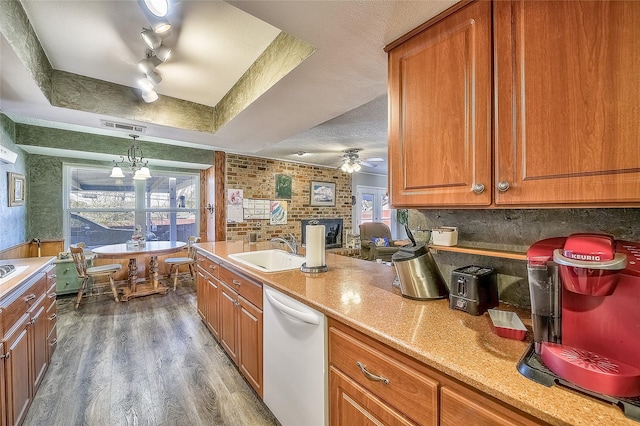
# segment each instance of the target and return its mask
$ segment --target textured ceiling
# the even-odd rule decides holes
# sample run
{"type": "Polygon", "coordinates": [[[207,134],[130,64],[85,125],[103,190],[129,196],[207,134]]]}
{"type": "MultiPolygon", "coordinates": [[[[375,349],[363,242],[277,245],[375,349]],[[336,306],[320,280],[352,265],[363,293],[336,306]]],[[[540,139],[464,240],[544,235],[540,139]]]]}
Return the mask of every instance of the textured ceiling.
{"type": "MultiPolygon", "coordinates": [[[[148,126],[141,140],[225,151],[337,167],[344,149],[361,147],[360,158],[386,157],[387,110],[386,101],[387,67],[384,46],[454,4],[455,0],[439,1],[233,1],[229,2],[184,0],[172,4],[172,35],[164,41],[175,48],[173,59],[158,67],[164,79],[157,89],[161,95],[214,108],[281,31],[309,44],[317,50],[271,86],[267,87],[228,122],[213,132],[196,131],[160,124],[143,115],[125,120],[118,113],[102,114],[52,106],[40,91],[31,71],[6,35],[11,19],[0,9],[0,27],[0,110],[17,122],[123,137],[123,133],[100,128],[100,120],[109,119],[148,126]],[[296,151],[309,153],[300,157],[296,151]]],[[[145,54],[139,35],[141,28],[148,25],[137,1],[77,1],[69,0],[23,1],[24,9],[52,68],[132,88],[137,75],[134,64],[145,54]]],[[[363,172],[386,174],[386,163],[376,163],[376,168],[363,168],[363,172]]],[[[4,0],[0,7],[4,9],[15,0],[4,0]]]]}

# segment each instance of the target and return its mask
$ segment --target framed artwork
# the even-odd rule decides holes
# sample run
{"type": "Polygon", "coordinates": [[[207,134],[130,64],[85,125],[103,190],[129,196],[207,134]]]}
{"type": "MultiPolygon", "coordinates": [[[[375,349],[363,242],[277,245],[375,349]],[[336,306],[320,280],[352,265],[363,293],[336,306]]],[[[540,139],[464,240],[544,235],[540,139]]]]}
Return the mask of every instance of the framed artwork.
{"type": "Polygon", "coordinates": [[[327,182],[311,181],[310,186],[310,206],[335,206],[336,200],[336,183],[327,182]]]}
{"type": "Polygon", "coordinates": [[[24,205],[25,200],[25,196],[26,186],[25,176],[17,173],[8,172],[8,183],[9,187],[8,194],[8,206],[19,206],[24,205]]]}
{"type": "Polygon", "coordinates": [[[292,178],[290,175],[282,174],[275,174],[275,199],[292,199],[292,178]]]}
{"type": "Polygon", "coordinates": [[[270,202],[270,224],[273,225],[287,224],[287,201],[281,200],[274,200],[270,202]]]}

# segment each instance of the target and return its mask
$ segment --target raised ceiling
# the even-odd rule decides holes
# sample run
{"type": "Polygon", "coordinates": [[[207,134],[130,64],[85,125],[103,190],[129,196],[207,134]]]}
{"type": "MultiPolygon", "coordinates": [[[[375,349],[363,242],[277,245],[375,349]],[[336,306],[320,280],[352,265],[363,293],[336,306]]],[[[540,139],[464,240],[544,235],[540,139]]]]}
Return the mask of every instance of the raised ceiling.
{"type": "MultiPolygon", "coordinates": [[[[16,122],[124,137],[124,133],[101,128],[101,119],[147,126],[140,140],[196,147],[338,167],[343,149],[362,148],[361,158],[386,157],[386,103],[387,67],[384,46],[452,5],[455,1],[184,1],[170,3],[169,21],[173,24],[172,34],[164,42],[175,49],[171,59],[158,67],[164,80],[156,87],[162,99],[156,104],[139,103],[133,98],[111,98],[111,88],[131,90],[139,74],[135,65],[146,54],[139,32],[149,24],[138,1],[22,1],[6,0],[0,6],[0,75],[0,110],[16,122]],[[87,95],[61,101],[58,92],[50,96],[25,52],[33,47],[14,35],[22,31],[15,15],[16,4],[22,8],[37,38],[26,42],[40,44],[53,73],[53,87],[76,87],[78,81],[93,89],[91,106],[84,105],[87,95]],[[195,112],[186,115],[198,118],[197,125],[174,119],[186,110],[195,112]],[[299,150],[309,154],[295,155],[299,150]]],[[[386,174],[386,162],[362,171],[386,174]]]]}

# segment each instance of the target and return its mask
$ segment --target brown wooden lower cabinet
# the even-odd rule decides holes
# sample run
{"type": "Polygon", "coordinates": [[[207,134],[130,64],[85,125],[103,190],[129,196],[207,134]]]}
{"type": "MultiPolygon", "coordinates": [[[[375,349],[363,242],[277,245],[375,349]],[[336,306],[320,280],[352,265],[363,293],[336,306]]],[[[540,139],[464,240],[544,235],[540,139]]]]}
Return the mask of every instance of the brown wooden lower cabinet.
{"type": "Polygon", "coordinates": [[[457,426],[461,425],[488,426],[520,425],[526,426],[547,424],[423,364],[335,320],[329,319],[329,368],[330,422],[331,426],[374,425],[424,425],[457,426]]]}
{"type": "Polygon", "coordinates": [[[28,281],[17,285],[15,293],[10,293],[0,302],[1,322],[1,333],[0,352],[3,364],[0,369],[0,396],[3,414],[0,424],[11,426],[21,424],[49,365],[56,343],[56,328],[55,281],[54,266],[51,264],[28,281]]]}
{"type": "Polygon", "coordinates": [[[238,294],[223,283],[220,289],[220,342],[223,347],[229,356],[236,365],[238,364],[238,327],[237,300],[238,294]]]}
{"type": "Polygon", "coordinates": [[[31,320],[29,316],[25,313],[15,324],[11,331],[5,337],[6,356],[4,361],[6,386],[7,425],[15,425],[21,423],[32,400],[32,388],[30,370],[30,364],[31,358],[30,354],[28,326],[31,320]]]}
{"type": "Polygon", "coordinates": [[[401,413],[381,400],[334,367],[330,367],[329,373],[330,399],[330,417],[332,425],[346,425],[359,426],[384,424],[385,425],[412,425],[416,424],[401,413]]]}
{"type": "Polygon", "coordinates": [[[240,372],[261,397],[263,393],[263,323],[262,298],[262,284],[225,266],[218,264],[210,258],[199,252],[196,258],[198,268],[196,277],[197,303],[198,313],[233,362],[237,365],[240,372]]]}
{"type": "Polygon", "coordinates": [[[263,350],[263,311],[247,301],[244,297],[240,296],[238,298],[239,304],[238,308],[239,320],[238,324],[239,330],[239,357],[238,364],[239,368],[243,374],[260,395],[262,395],[262,390],[263,364],[262,360],[263,350]]]}

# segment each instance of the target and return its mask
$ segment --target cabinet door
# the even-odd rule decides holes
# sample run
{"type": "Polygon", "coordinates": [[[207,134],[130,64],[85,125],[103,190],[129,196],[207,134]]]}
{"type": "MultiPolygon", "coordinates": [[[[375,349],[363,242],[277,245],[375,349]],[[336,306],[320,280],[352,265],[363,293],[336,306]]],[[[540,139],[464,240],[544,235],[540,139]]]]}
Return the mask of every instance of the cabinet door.
{"type": "Polygon", "coordinates": [[[207,317],[207,312],[208,290],[207,280],[205,274],[201,271],[199,266],[196,271],[196,286],[197,308],[198,313],[204,322],[206,323],[207,317]]]}
{"type": "Polygon", "coordinates": [[[389,51],[389,99],[390,103],[389,144],[389,180],[392,207],[411,206],[488,206],[491,201],[491,2],[479,1],[465,7],[389,51]]]}
{"type": "Polygon", "coordinates": [[[496,403],[480,395],[472,393],[463,394],[450,388],[444,387],[441,390],[441,417],[440,426],[458,426],[464,424],[469,424],[469,419],[473,419],[473,426],[509,426],[524,425],[529,426],[547,424],[542,422],[538,422],[529,419],[513,411],[507,407],[496,403]]]}
{"type": "Polygon", "coordinates": [[[330,367],[329,385],[330,389],[330,426],[377,426],[382,424],[391,426],[396,425],[416,425],[414,423],[373,395],[334,367],[330,367]]]}
{"type": "Polygon", "coordinates": [[[261,397],[263,394],[263,365],[262,361],[263,357],[263,311],[256,307],[241,296],[239,296],[239,332],[240,338],[239,361],[239,368],[245,377],[261,397]]]}
{"type": "Polygon", "coordinates": [[[44,305],[44,297],[41,302],[36,305],[33,310],[30,310],[31,321],[30,322],[29,332],[30,344],[32,348],[33,362],[32,376],[34,393],[43,378],[48,366],[48,359],[49,351],[47,341],[49,333],[49,323],[46,317],[46,313],[44,305]]]}
{"type": "Polygon", "coordinates": [[[31,361],[28,332],[30,317],[25,314],[20,319],[5,340],[4,345],[6,349],[5,368],[6,393],[7,409],[7,425],[19,424],[23,419],[31,402],[32,394],[30,367],[30,361],[31,361]]]}
{"type": "Polygon", "coordinates": [[[6,415],[5,390],[5,362],[6,354],[4,350],[4,343],[0,342],[0,361],[1,359],[0,368],[0,413],[2,413],[0,416],[0,426],[6,426],[7,422],[6,415]]]}
{"type": "Polygon", "coordinates": [[[236,365],[238,364],[238,315],[237,310],[239,304],[237,300],[238,294],[223,283],[220,287],[220,342],[227,353],[236,365]]]}
{"type": "Polygon", "coordinates": [[[219,319],[220,311],[219,303],[220,295],[219,286],[217,280],[214,278],[208,278],[206,281],[207,293],[206,297],[207,301],[207,325],[214,336],[218,341],[220,338],[220,317],[219,319]]]}
{"type": "Polygon", "coordinates": [[[495,182],[510,186],[507,191],[496,191],[496,204],[548,204],[639,203],[640,197],[640,123],[638,119],[638,100],[640,96],[640,14],[640,1],[588,1],[576,0],[539,2],[527,1],[499,1],[494,3],[495,63],[497,88],[495,132],[496,144],[496,161],[495,182]]]}

